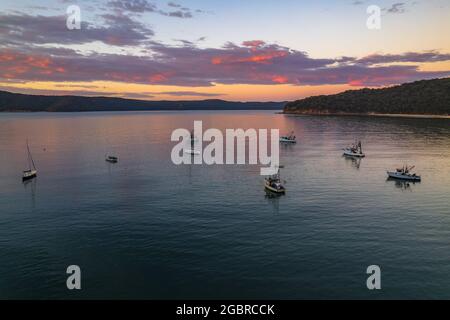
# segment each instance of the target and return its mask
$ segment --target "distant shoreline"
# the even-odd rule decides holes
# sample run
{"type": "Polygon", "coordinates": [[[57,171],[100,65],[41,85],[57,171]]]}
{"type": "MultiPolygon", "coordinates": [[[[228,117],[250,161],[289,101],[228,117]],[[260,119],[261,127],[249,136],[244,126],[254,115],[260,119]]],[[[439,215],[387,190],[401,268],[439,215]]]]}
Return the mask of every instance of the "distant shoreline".
{"type": "Polygon", "coordinates": [[[343,116],[362,117],[379,117],[402,118],[436,119],[450,119],[450,115],[403,114],[393,114],[371,113],[311,113],[289,112],[285,112],[280,109],[156,109],[154,110],[99,110],[77,111],[42,111],[4,110],[0,111],[0,115],[8,113],[25,114],[31,114],[42,113],[55,114],[59,113],[68,114],[91,113],[116,112],[124,113],[131,112],[170,112],[201,111],[230,111],[234,112],[245,111],[272,111],[276,114],[278,114],[296,117],[309,117],[316,116],[320,117],[333,116],[338,116],[345,117],[343,116]]]}
{"type": "Polygon", "coordinates": [[[375,117],[391,117],[396,118],[400,117],[405,118],[423,118],[444,119],[450,119],[450,115],[435,115],[429,114],[431,115],[423,114],[397,114],[375,113],[312,113],[290,112],[280,112],[280,114],[290,115],[295,116],[352,116],[375,117]]]}
{"type": "Polygon", "coordinates": [[[157,109],[149,110],[151,109],[138,110],[140,109],[132,110],[134,109],[126,110],[91,110],[69,111],[55,111],[41,110],[37,111],[23,110],[0,110],[0,115],[3,113],[31,114],[42,113],[46,113],[50,114],[55,113],[73,114],[82,113],[91,113],[114,112],[119,112],[123,113],[130,112],[173,112],[198,111],[251,111],[269,111],[273,112],[277,114],[283,113],[281,108],[265,108],[256,109],[250,108],[235,109],[227,108],[220,109],[206,108],[202,109],[196,108],[190,109],[157,109]]]}

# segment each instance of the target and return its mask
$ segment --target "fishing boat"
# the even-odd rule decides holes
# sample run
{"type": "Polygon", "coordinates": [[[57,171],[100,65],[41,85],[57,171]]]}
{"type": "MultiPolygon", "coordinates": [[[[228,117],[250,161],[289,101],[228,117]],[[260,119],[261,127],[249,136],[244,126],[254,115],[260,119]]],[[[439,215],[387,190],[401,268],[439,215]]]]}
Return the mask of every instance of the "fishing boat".
{"type": "Polygon", "coordinates": [[[278,170],[277,174],[265,178],[265,189],[278,194],[283,194],[287,191],[286,190],[282,182],[280,175],[280,171],[278,170]]]}
{"type": "Polygon", "coordinates": [[[415,168],[415,166],[410,167],[406,165],[401,168],[396,169],[396,171],[388,171],[387,173],[390,178],[402,180],[415,181],[420,182],[421,180],[421,176],[417,175],[416,173],[412,173],[411,170],[415,168]]]}
{"type": "Polygon", "coordinates": [[[359,142],[355,142],[352,146],[346,147],[348,148],[343,149],[344,151],[343,155],[346,156],[350,157],[363,158],[365,157],[365,155],[362,150],[362,145],[360,140],[359,142]]]}
{"type": "Polygon", "coordinates": [[[296,135],[295,137],[294,132],[289,133],[291,134],[285,135],[280,137],[279,141],[282,143],[290,143],[295,144],[296,142],[296,135]]]}
{"type": "Polygon", "coordinates": [[[106,156],[105,161],[106,161],[110,163],[117,163],[118,161],[118,157],[114,156],[106,156]]]}
{"type": "Polygon", "coordinates": [[[28,139],[27,141],[27,145],[28,161],[29,169],[24,171],[23,170],[23,174],[22,181],[26,181],[35,178],[37,175],[37,170],[29,148],[28,139]]]}

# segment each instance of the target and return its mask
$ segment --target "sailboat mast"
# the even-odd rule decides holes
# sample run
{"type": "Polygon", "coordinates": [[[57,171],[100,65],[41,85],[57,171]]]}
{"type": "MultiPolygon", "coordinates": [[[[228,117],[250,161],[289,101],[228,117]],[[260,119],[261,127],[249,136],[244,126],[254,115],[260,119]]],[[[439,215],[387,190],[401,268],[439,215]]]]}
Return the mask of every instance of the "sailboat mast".
{"type": "Polygon", "coordinates": [[[27,140],[27,146],[28,156],[30,171],[31,169],[31,165],[32,165],[34,170],[36,170],[35,164],[33,159],[29,148],[28,139],[27,140]],[[31,160],[31,164],[30,162],[31,160]]]}

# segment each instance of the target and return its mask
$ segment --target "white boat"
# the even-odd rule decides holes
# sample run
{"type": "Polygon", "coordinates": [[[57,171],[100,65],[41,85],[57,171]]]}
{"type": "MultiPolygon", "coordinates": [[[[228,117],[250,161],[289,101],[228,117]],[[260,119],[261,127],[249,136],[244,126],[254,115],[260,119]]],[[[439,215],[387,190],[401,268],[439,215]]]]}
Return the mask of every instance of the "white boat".
{"type": "Polygon", "coordinates": [[[28,140],[27,141],[27,145],[28,159],[29,169],[24,171],[23,172],[22,181],[26,181],[34,178],[37,176],[37,172],[34,161],[31,154],[29,147],[28,140]]]}
{"type": "Polygon", "coordinates": [[[118,162],[118,158],[114,156],[108,156],[105,158],[105,162],[106,161],[110,163],[116,163],[118,162]]]}
{"type": "Polygon", "coordinates": [[[191,149],[185,149],[184,152],[191,155],[199,155],[201,154],[200,151],[198,151],[191,149]]]}
{"type": "Polygon", "coordinates": [[[296,142],[296,135],[295,137],[294,132],[291,132],[289,135],[281,136],[279,140],[280,142],[285,143],[290,143],[295,144],[296,142]]]}
{"type": "Polygon", "coordinates": [[[24,172],[23,170],[23,175],[22,180],[25,181],[32,179],[37,176],[37,170],[25,170],[24,172]]]}
{"type": "Polygon", "coordinates": [[[194,130],[192,130],[190,134],[190,149],[184,149],[184,152],[191,155],[200,155],[201,153],[201,152],[194,149],[195,145],[195,142],[199,141],[197,137],[195,137],[194,132],[194,130]]]}
{"type": "Polygon", "coordinates": [[[354,144],[351,146],[344,149],[343,148],[344,152],[343,155],[346,156],[350,157],[363,158],[365,157],[365,155],[362,150],[361,140],[360,142],[354,144]]]}
{"type": "Polygon", "coordinates": [[[287,191],[282,183],[279,170],[278,169],[278,173],[269,177],[265,178],[265,189],[278,194],[283,194],[287,191]]]}
{"type": "Polygon", "coordinates": [[[415,167],[413,166],[411,167],[405,166],[402,168],[396,169],[396,171],[388,171],[387,173],[390,178],[402,180],[415,181],[420,182],[421,180],[421,176],[420,176],[415,173],[411,173],[411,170],[415,167]]]}

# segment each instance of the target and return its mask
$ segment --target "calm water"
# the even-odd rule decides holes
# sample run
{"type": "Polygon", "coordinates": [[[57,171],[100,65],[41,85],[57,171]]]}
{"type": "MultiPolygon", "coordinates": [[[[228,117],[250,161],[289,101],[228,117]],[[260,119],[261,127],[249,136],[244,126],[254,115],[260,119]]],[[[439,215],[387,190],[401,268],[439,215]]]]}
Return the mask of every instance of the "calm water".
{"type": "Polygon", "coordinates": [[[450,298],[450,120],[354,117],[290,117],[269,112],[142,112],[136,113],[24,114],[0,114],[0,298],[273,298],[450,298]],[[194,120],[203,120],[205,128],[280,128],[282,132],[295,130],[299,141],[298,145],[281,148],[281,159],[288,190],[286,196],[276,198],[266,197],[258,166],[174,166],[170,159],[171,148],[170,135],[174,128],[191,128],[194,120]],[[415,164],[424,182],[406,185],[386,180],[386,170],[406,163],[415,164]],[[21,183],[21,172],[26,166],[25,140],[28,136],[39,174],[37,180],[25,185],[21,183]],[[341,149],[356,138],[362,139],[367,158],[358,163],[341,157],[341,149]],[[67,265],[78,264],[82,269],[82,291],[70,293],[65,286],[67,265]],[[374,263],[382,268],[382,290],[374,293],[366,289],[366,267],[374,263]],[[115,153],[121,160],[116,166],[104,162],[105,153],[115,153]]]}

